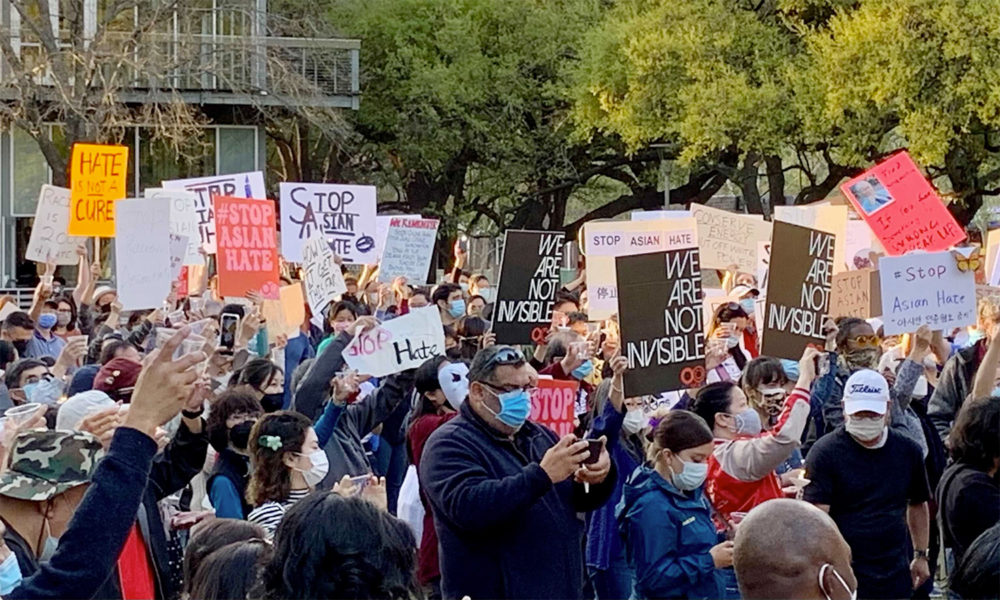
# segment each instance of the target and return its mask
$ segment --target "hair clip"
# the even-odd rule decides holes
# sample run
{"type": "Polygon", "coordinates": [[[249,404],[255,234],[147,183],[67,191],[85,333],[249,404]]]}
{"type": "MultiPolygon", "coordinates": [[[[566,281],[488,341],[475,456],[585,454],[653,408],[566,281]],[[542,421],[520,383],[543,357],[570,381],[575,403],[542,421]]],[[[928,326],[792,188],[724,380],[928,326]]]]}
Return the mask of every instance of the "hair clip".
{"type": "Polygon", "coordinates": [[[261,435],[258,440],[258,444],[273,451],[278,451],[282,446],[281,437],[270,435],[261,435]]]}

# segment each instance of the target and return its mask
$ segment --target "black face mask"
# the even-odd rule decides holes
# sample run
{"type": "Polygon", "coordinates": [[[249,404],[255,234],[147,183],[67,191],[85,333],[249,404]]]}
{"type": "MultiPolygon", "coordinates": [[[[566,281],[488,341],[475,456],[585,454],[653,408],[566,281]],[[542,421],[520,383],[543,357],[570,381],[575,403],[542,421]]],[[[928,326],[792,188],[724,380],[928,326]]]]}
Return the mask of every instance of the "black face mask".
{"type": "Polygon", "coordinates": [[[229,432],[229,437],[230,441],[234,447],[239,450],[244,450],[247,448],[251,431],[255,423],[254,421],[244,421],[231,428],[229,432]]]}
{"type": "Polygon", "coordinates": [[[460,346],[456,346],[445,350],[445,357],[452,361],[456,360],[460,360],[462,357],[462,350],[460,346]]]}
{"type": "Polygon", "coordinates": [[[273,393],[271,394],[264,394],[260,402],[263,409],[266,413],[271,413],[282,409],[284,398],[284,393],[273,393]]]}
{"type": "Polygon", "coordinates": [[[24,358],[27,348],[29,340],[16,340],[11,343],[17,351],[20,358],[24,358]]]}

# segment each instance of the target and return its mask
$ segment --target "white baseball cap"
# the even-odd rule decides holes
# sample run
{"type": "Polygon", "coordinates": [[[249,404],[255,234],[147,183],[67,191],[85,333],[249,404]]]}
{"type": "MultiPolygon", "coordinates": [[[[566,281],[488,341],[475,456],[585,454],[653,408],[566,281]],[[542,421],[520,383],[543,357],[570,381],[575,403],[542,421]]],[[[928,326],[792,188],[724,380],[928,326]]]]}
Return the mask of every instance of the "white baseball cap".
{"type": "Polygon", "coordinates": [[[843,402],[844,414],[851,415],[864,411],[868,411],[883,415],[887,412],[890,398],[888,385],[884,377],[875,371],[864,368],[850,376],[844,387],[843,402]]]}

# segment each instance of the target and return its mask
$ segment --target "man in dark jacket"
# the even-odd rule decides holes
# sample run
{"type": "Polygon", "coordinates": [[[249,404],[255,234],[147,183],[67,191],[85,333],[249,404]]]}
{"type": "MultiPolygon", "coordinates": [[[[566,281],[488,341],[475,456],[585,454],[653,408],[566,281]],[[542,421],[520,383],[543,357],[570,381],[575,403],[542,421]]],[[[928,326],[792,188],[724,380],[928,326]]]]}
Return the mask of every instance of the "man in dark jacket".
{"type": "Polygon", "coordinates": [[[583,523],[576,514],[602,507],[611,495],[615,480],[612,461],[603,447],[595,464],[582,464],[589,454],[588,443],[569,435],[559,440],[551,430],[525,420],[530,412],[530,392],[537,384],[537,374],[517,349],[506,346],[493,346],[477,353],[469,373],[469,398],[461,407],[459,416],[441,427],[428,440],[420,466],[420,479],[433,510],[439,541],[443,597],[448,598],[581,598],[583,585],[582,558],[583,523]]]}
{"type": "Polygon", "coordinates": [[[988,343],[988,339],[981,339],[976,343],[957,352],[946,361],[927,408],[927,416],[939,435],[942,441],[946,440],[953,422],[966,398],[971,391],[975,375],[984,356],[988,343]]]}

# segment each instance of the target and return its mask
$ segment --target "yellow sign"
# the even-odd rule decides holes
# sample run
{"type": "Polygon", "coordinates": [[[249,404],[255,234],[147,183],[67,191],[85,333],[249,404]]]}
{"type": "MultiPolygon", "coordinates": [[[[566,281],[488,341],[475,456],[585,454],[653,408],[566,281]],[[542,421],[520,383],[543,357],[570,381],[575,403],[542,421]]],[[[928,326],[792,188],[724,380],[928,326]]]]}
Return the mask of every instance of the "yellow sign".
{"type": "Polygon", "coordinates": [[[128,148],[124,146],[85,144],[78,143],[73,145],[70,176],[70,217],[67,231],[71,235],[93,237],[115,237],[114,202],[126,197],[126,183],[128,156],[128,148]]]}

